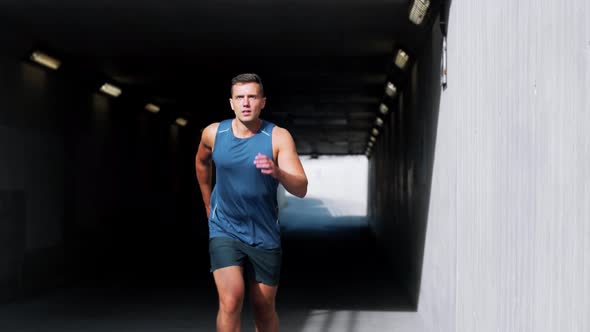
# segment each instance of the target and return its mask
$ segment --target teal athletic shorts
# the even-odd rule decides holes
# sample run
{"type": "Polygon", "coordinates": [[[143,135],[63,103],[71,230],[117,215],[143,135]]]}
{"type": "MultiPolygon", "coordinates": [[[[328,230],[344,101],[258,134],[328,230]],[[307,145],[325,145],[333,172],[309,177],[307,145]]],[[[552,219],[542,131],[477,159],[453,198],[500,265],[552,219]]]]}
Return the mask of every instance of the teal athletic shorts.
{"type": "Polygon", "coordinates": [[[257,282],[272,286],[277,286],[279,282],[282,256],[282,251],[280,248],[274,249],[263,249],[250,246],[236,239],[224,237],[214,237],[209,240],[209,249],[211,265],[211,272],[217,269],[230,266],[242,266],[244,269],[248,278],[257,282]]]}

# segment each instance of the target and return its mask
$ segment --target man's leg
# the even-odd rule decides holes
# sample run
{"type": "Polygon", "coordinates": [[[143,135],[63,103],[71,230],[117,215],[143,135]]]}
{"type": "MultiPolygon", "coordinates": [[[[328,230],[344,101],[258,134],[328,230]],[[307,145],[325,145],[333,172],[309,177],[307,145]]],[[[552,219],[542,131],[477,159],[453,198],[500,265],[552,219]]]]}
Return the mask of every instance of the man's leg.
{"type": "Polygon", "coordinates": [[[252,302],[255,319],[256,332],[279,332],[279,322],[277,313],[275,307],[275,300],[278,288],[278,286],[271,286],[256,282],[252,282],[250,285],[250,294],[252,302]]]}
{"type": "Polygon", "coordinates": [[[245,290],[242,272],[242,267],[238,266],[230,266],[218,269],[213,272],[214,279],[217,287],[219,299],[219,309],[217,319],[217,332],[239,332],[241,328],[241,313],[245,290]]]}

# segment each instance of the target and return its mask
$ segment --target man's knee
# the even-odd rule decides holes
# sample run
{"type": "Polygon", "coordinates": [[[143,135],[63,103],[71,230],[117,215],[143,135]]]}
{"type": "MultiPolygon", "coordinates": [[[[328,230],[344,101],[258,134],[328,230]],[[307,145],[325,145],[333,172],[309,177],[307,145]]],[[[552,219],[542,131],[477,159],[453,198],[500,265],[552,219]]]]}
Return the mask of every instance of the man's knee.
{"type": "Polygon", "coordinates": [[[220,295],[219,302],[220,310],[225,313],[230,315],[237,314],[241,313],[243,303],[244,295],[242,291],[242,293],[238,292],[228,294],[220,295]]]}
{"type": "Polygon", "coordinates": [[[275,314],[275,310],[274,299],[270,299],[261,297],[254,297],[252,300],[253,309],[256,319],[264,320],[268,320],[273,318],[275,314]]]}

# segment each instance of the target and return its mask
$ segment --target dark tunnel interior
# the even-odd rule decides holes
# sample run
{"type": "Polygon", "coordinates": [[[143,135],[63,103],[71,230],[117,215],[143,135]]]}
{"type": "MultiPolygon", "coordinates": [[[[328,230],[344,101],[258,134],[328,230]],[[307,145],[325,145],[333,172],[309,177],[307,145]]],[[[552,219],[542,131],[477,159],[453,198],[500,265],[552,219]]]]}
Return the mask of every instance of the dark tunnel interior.
{"type": "MultiPolygon", "coordinates": [[[[336,310],[357,311],[415,311],[418,304],[440,95],[441,51],[446,1],[432,1],[427,23],[417,27],[406,19],[412,1],[370,1],[363,5],[345,1],[339,10],[330,11],[338,4],[328,1],[314,7],[304,1],[281,9],[261,1],[246,9],[246,14],[261,21],[249,29],[242,28],[239,12],[209,3],[194,6],[178,1],[198,13],[192,23],[190,14],[131,1],[116,5],[78,7],[65,0],[55,7],[28,0],[34,11],[26,11],[26,5],[3,6],[0,16],[10,31],[0,33],[6,47],[0,50],[0,260],[0,331],[32,331],[41,328],[51,331],[161,330],[170,327],[213,331],[218,301],[209,268],[207,221],[195,174],[194,159],[203,126],[233,116],[227,102],[230,78],[243,71],[258,72],[263,79],[269,103],[262,116],[292,131],[300,155],[318,158],[327,155],[368,155],[367,217],[333,217],[314,199],[289,198],[292,208],[283,214],[283,267],[277,305],[285,331],[301,331],[308,317],[336,310]],[[55,72],[29,60],[30,53],[38,48],[60,57],[64,66],[55,72]],[[97,91],[104,80],[118,84],[124,93],[117,99],[97,91]],[[401,46],[412,56],[408,68],[401,71],[392,62],[401,46]],[[101,36],[95,32],[101,28],[97,14],[109,17],[111,29],[101,36]],[[391,99],[382,92],[388,82],[396,82],[397,94],[391,99]],[[149,101],[162,105],[162,111],[154,115],[142,108],[149,101]],[[374,125],[382,104],[389,106],[382,125],[374,125]],[[381,22],[384,10],[389,10],[398,21],[381,22]],[[214,25],[222,26],[211,35],[201,30],[214,25]],[[179,116],[188,119],[186,127],[174,123],[179,116]],[[373,128],[380,131],[367,150],[373,128]],[[292,13],[313,7],[307,16],[292,13]],[[170,20],[176,24],[155,32],[170,20]],[[139,9],[120,13],[114,9],[139,9]],[[115,30],[127,26],[119,36],[115,30]]],[[[229,8],[236,2],[224,1],[229,8]]]]}

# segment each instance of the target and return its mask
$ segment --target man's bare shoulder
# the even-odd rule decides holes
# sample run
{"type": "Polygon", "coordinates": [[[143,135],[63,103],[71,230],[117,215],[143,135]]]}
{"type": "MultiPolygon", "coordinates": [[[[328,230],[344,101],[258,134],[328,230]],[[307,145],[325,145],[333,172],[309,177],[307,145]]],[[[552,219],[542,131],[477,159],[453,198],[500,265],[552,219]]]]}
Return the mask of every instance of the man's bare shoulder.
{"type": "Polygon", "coordinates": [[[292,136],[288,130],[278,126],[274,126],[272,134],[273,144],[278,150],[276,151],[289,150],[294,149],[294,140],[292,136]]]}
{"type": "Polygon", "coordinates": [[[220,123],[218,122],[214,122],[216,123],[212,123],[203,129],[204,134],[206,132],[215,134],[218,128],[220,123]]]}
{"type": "Polygon", "coordinates": [[[206,145],[210,147],[213,145],[216,133],[219,126],[219,122],[216,122],[209,125],[203,129],[201,141],[206,145]]]}
{"type": "Polygon", "coordinates": [[[292,137],[289,131],[288,130],[277,125],[273,128],[272,134],[274,139],[292,139],[292,137]]]}

